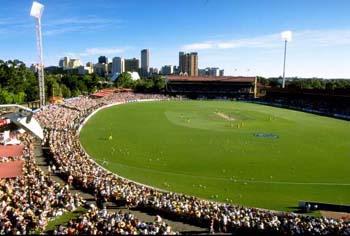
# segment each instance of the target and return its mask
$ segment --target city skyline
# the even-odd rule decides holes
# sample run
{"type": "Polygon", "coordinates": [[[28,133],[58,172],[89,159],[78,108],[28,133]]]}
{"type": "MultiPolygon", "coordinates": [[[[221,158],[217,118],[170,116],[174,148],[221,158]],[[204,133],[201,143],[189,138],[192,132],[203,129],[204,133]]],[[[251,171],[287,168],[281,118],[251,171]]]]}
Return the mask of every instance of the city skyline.
{"type": "MultiPolygon", "coordinates": [[[[224,69],[226,75],[259,75],[268,77],[281,76],[283,61],[283,43],[279,34],[285,30],[293,30],[293,40],[288,47],[286,76],[337,78],[350,78],[350,61],[347,55],[350,50],[350,22],[346,12],[350,5],[349,1],[322,1],[295,1],[291,2],[253,1],[246,3],[242,1],[220,1],[220,5],[210,0],[196,0],[186,4],[186,11],[179,11],[182,1],[166,2],[153,0],[139,3],[106,1],[101,4],[85,4],[81,1],[41,1],[45,6],[43,18],[43,30],[44,60],[46,66],[56,65],[59,59],[66,56],[80,59],[85,62],[95,61],[98,56],[133,58],[138,56],[141,49],[149,48],[152,54],[149,67],[160,68],[164,65],[178,65],[178,51],[197,51],[200,56],[198,68],[217,67],[224,69]],[[170,12],[176,12],[176,16],[169,18],[170,12]],[[192,12],[191,16],[185,15],[188,10],[192,12]],[[153,11],[143,11],[152,7],[153,11]]],[[[3,46],[0,55],[0,59],[21,59],[28,65],[36,62],[34,23],[29,14],[31,1],[4,2],[0,11],[0,42],[3,46]]]]}
{"type": "MultiPolygon", "coordinates": [[[[149,67],[150,56],[149,49],[141,49],[141,60],[134,58],[113,57],[112,59],[102,55],[97,58],[97,64],[92,61],[86,62],[81,62],[80,59],[64,57],[59,60],[57,65],[49,66],[52,67],[59,67],[65,70],[77,69],[79,75],[95,73],[101,76],[112,78],[124,72],[138,72],[140,76],[146,77],[154,74],[167,75],[203,76],[224,76],[224,69],[217,67],[208,67],[198,68],[198,52],[193,52],[187,53],[183,52],[179,52],[179,58],[178,65],[163,65],[159,68],[153,67],[149,67]],[[125,68],[125,60],[130,63],[136,62],[132,70],[128,64],[125,68]]],[[[32,64],[31,68],[36,68],[37,64],[32,64]]]]}

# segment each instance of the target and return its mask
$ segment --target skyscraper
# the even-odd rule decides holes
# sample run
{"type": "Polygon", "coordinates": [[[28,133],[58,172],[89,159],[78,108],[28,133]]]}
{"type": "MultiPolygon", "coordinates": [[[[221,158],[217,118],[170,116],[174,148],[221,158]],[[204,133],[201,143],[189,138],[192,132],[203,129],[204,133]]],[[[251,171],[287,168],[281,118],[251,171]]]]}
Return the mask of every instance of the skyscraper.
{"type": "Polygon", "coordinates": [[[128,72],[138,72],[139,70],[139,60],[135,58],[131,59],[125,59],[125,71],[128,72]]]}
{"type": "Polygon", "coordinates": [[[187,66],[186,64],[187,60],[186,62],[186,57],[184,52],[179,52],[179,74],[181,73],[185,73],[186,71],[187,66]]]}
{"type": "Polygon", "coordinates": [[[190,52],[190,56],[189,71],[189,75],[192,76],[198,76],[198,53],[196,52],[192,52],[191,54],[190,52]]]}
{"type": "Polygon", "coordinates": [[[108,64],[102,63],[97,63],[94,65],[94,69],[93,69],[96,74],[100,76],[107,76],[108,72],[108,64]]]}
{"type": "Polygon", "coordinates": [[[198,76],[198,54],[197,52],[193,52],[189,53],[179,52],[179,73],[186,74],[189,76],[198,76]]]}
{"type": "Polygon", "coordinates": [[[100,63],[103,64],[101,63],[107,64],[108,62],[108,58],[105,56],[100,56],[98,59],[98,63],[100,63]]]}
{"type": "Polygon", "coordinates": [[[141,51],[141,75],[143,76],[147,76],[149,72],[149,58],[150,54],[149,49],[144,49],[142,50],[141,51]]]}
{"type": "Polygon", "coordinates": [[[214,76],[215,77],[219,76],[219,71],[221,70],[217,67],[210,67],[208,68],[209,74],[209,76],[214,76]]]}
{"type": "Polygon", "coordinates": [[[69,59],[68,57],[63,57],[65,58],[60,59],[59,63],[59,67],[64,68],[62,69],[66,69],[68,67],[69,59]]]}
{"type": "Polygon", "coordinates": [[[174,73],[174,69],[173,71],[174,67],[171,65],[164,65],[161,69],[161,73],[164,75],[170,75],[174,73]]]}
{"type": "Polygon", "coordinates": [[[69,59],[67,68],[70,69],[74,69],[80,66],[81,66],[81,62],[80,59],[69,59]]]}
{"type": "Polygon", "coordinates": [[[115,75],[117,73],[121,74],[121,73],[125,72],[125,68],[124,59],[120,57],[114,57],[112,61],[112,75],[115,75]]]}

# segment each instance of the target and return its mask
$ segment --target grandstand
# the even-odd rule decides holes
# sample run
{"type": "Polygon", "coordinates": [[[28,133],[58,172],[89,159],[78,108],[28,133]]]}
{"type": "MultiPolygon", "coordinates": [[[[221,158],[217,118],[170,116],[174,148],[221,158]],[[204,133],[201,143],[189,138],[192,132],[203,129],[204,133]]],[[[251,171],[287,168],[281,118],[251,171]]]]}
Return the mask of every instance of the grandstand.
{"type": "Polygon", "coordinates": [[[197,97],[204,97],[213,98],[217,97],[236,98],[255,98],[257,95],[257,81],[256,77],[244,77],[222,76],[218,77],[200,76],[178,76],[172,75],[166,77],[166,90],[168,94],[175,95],[183,95],[194,98],[197,97]]]}
{"type": "Polygon", "coordinates": [[[301,89],[289,88],[285,89],[277,88],[266,88],[264,92],[265,96],[259,98],[258,102],[262,102],[268,105],[272,105],[281,106],[291,109],[300,110],[307,112],[314,113],[322,115],[330,116],[343,119],[350,120],[350,90],[348,89],[323,90],[319,89],[301,89]]]}
{"type": "Polygon", "coordinates": [[[116,91],[116,89],[103,89],[101,90],[96,92],[90,95],[91,98],[102,98],[107,96],[110,95],[116,91]]]}

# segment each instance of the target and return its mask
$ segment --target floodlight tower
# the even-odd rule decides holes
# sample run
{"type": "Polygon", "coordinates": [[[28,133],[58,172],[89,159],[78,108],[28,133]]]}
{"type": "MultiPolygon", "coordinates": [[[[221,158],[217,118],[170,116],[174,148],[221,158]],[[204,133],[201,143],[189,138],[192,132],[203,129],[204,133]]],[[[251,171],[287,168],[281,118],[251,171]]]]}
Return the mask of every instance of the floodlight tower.
{"type": "Polygon", "coordinates": [[[40,101],[40,107],[44,106],[45,104],[45,91],[44,74],[43,53],[42,42],[41,21],[41,17],[43,13],[44,7],[45,6],[40,3],[35,1],[33,1],[32,7],[31,9],[30,16],[34,17],[36,22],[36,39],[39,63],[38,70],[39,93],[40,101]]]}
{"type": "Polygon", "coordinates": [[[284,58],[283,71],[283,75],[282,88],[285,88],[285,72],[286,58],[287,46],[287,42],[292,40],[292,32],[290,31],[283,31],[281,34],[282,41],[283,39],[285,43],[284,52],[284,58]]]}

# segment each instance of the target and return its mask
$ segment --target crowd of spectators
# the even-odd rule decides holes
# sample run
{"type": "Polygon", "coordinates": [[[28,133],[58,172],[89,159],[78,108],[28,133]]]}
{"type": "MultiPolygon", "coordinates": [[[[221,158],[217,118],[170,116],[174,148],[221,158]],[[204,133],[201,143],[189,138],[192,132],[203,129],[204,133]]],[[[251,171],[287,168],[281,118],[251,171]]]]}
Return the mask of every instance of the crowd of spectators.
{"type": "Polygon", "coordinates": [[[295,97],[271,95],[271,96],[262,97],[255,101],[259,103],[262,103],[279,107],[281,107],[313,113],[334,117],[342,118],[350,120],[350,104],[349,99],[337,100],[331,100],[323,98],[301,97],[295,97]]]}
{"type": "Polygon", "coordinates": [[[23,160],[23,157],[22,156],[18,156],[12,157],[14,156],[9,156],[7,157],[1,157],[0,160],[0,164],[3,163],[5,163],[19,160],[23,160]]]}
{"type": "Polygon", "coordinates": [[[63,214],[66,211],[73,211],[83,203],[81,198],[77,195],[72,195],[69,191],[69,187],[61,185],[55,182],[42,171],[37,165],[34,158],[32,137],[27,134],[24,134],[19,138],[24,146],[23,156],[16,158],[16,160],[20,159],[24,161],[23,171],[23,175],[15,178],[8,178],[0,179],[0,234],[20,234],[20,235],[32,233],[38,230],[43,230],[50,219],[63,214]]]}
{"type": "Polygon", "coordinates": [[[133,214],[120,212],[109,213],[106,208],[100,209],[94,207],[85,214],[81,216],[77,219],[72,220],[68,222],[67,226],[60,225],[53,233],[55,235],[89,235],[87,234],[96,235],[116,235],[131,234],[129,235],[141,234],[145,235],[149,234],[154,235],[158,234],[163,235],[172,235],[177,234],[172,231],[171,227],[164,222],[161,217],[157,216],[154,221],[155,222],[146,223],[138,220],[133,214]]]}
{"type": "MultiPolygon", "coordinates": [[[[0,163],[8,162],[18,160],[24,160],[23,175],[15,178],[6,178],[0,179],[0,235],[6,234],[21,235],[43,232],[50,220],[62,215],[68,211],[73,211],[83,205],[87,207],[86,202],[77,194],[70,193],[70,185],[69,181],[63,186],[51,179],[51,174],[57,171],[55,165],[49,166],[49,172],[47,175],[37,166],[34,154],[33,138],[28,134],[19,134],[21,142],[24,147],[23,151],[23,155],[16,157],[8,157],[0,158],[0,163]]],[[[54,233],[60,235],[65,234],[112,234],[138,234],[142,233],[159,234],[172,234],[174,233],[166,223],[158,218],[153,222],[144,222],[140,221],[131,214],[127,213],[107,213],[106,207],[99,211],[93,204],[88,213],[75,220],[71,220],[66,228],[62,225],[57,228],[54,233]]]]}
{"type": "MultiPolygon", "coordinates": [[[[45,137],[44,144],[48,146],[59,173],[77,187],[95,194],[99,205],[103,208],[104,202],[109,201],[122,202],[129,206],[157,212],[198,225],[206,227],[212,232],[242,232],[295,235],[350,235],[350,222],[319,217],[317,218],[291,213],[284,213],[245,207],[205,200],[190,196],[169,192],[165,192],[130,181],[109,172],[91,160],[80,145],[78,129],[87,116],[100,107],[114,103],[121,103],[143,99],[168,99],[161,95],[154,95],[127,93],[116,93],[110,96],[100,99],[91,99],[87,97],[80,97],[58,106],[49,106],[36,113],[36,117],[45,129],[45,137]]],[[[121,218],[121,215],[106,215],[100,219],[96,216],[104,213],[92,211],[77,221],[72,221],[67,228],[62,227],[56,231],[57,234],[64,233],[70,230],[79,233],[89,230],[96,232],[106,233],[121,229],[111,225],[114,218],[121,218]]],[[[128,223],[136,230],[143,230],[138,228],[137,223],[128,223]]]]}

